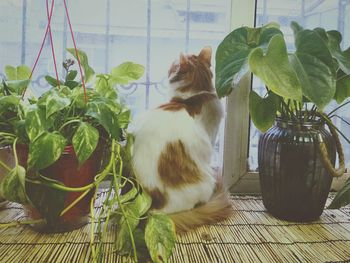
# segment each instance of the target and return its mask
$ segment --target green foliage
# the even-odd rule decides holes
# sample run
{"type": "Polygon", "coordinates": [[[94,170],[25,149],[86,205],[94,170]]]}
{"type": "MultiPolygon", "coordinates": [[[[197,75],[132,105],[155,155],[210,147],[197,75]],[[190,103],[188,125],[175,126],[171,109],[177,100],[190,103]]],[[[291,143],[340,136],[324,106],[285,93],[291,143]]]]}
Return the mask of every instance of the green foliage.
{"type": "Polygon", "coordinates": [[[136,64],[132,62],[126,62],[112,69],[111,74],[110,72],[111,78],[110,80],[112,84],[126,84],[132,81],[139,79],[144,73],[144,68],[142,65],[136,64]]]}
{"type": "Polygon", "coordinates": [[[334,30],[328,31],[321,28],[311,30],[303,28],[295,22],[291,22],[291,27],[294,33],[295,43],[295,53],[288,53],[283,35],[275,26],[270,24],[257,28],[241,27],[228,34],[220,44],[216,53],[216,89],[219,96],[227,96],[245,74],[250,71],[263,81],[269,94],[268,98],[262,99],[252,92],[250,96],[250,111],[253,121],[261,131],[265,131],[273,125],[273,112],[283,119],[295,122],[309,121],[314,118],[315,111],[308,111],[307,104],[313,104],[318,111],[322,111],[334,98],[339,104],[350,96],[350,47],[346,50],[341,49],[342,34],[334,30]],[[278,95],[278,106],[275,99],[269,99],[272,93],[278,95]],[[262,111],[268,115],[260,114],[262,111]]]}
{"type": "Polygon", "coordinates": [[[5,199],[12,202],[16,202],[22,204],[28,204],[28,198],[26,192],[25,184],[25,180],[26,170],[21,166],[18,165],[12,169],[0,182],[0,198],[5,199]]]}
{"type": "Polygon", "coordinates": [[[268,130],[273,124],[275,122],[278,105],[278,96],[271,92],[266,98],[262,98],[255,92],[251,90],[249,100],[249,108],[252,120],[255,126],[260,130],[264,132],[268,130]]]}
{"type": "Polygon", "coordinates": [[[81,122],[74,135],[72,139],[73,146],[76,154],[78,158],[80,164],[84,163],[91,155],[95,150],[99,140],[99,134],[98,130],[89,124],[84,122],[81,122]]]}
{"type": "MultiPolygon", "coordinates": [[[[26,168],[17,165],[0,184],[0,196],[15,202],[28,203],[36,208],[46,221],[48,225],[54,229],[57,221],[67,209],[64,205],[66,192],[82,192],[82,196],[92,190],[97,189],[100,183],[108,178],[111,183],[108,194],[99,215],[95,220],[94,209],[91,210],[92,222],[92,234],[97,229],[97,238],[103,241],[110,222],[117,225],[115,248],[122,254],[133,256],[135,260],[146,258],[150,255],[167,261],[173,248],[175,237],[173,223],[164,215],[150,215],[151,197],[143,191],[134,178],[126,177],[132,175],[131,161],[133,138],[126,130],[130,121],[131,111],[119,101],[115,84],[124,84],[139,79],[144,73],[143,66],[130,62],[124,63],[112,69],[111,74],[99,74],[95,76],[95,82],[86,90],[87,100],[78,75],[78,70],[72,68],[75,62],[69,59],[62,64],[65,70],[64,78],[58,81],[50,75],[44,78],[53,87],[38,98],[31,99],[28,103],[21,100],[22,93],[29,83],[28,77],[30,72],[26,66],[6,67],[7,80],[0,84],[0,146],[6,145],[15,140],[28,146],[29,150],[26,168]],[[46,168],[60,158],[66,145],[73,145],[80,166],[91,156],[101,141],[112,147],[108,152],[110,159],[108,163],[104,162],[102,170],[91,184],[77,188],[65,186],[62,182],[42,176],[46,168]],[[124,194],[115,194],[127,185],[132,187],[124,194]],[[144,223],[148,217],[146,229],[144,223]],[[98,222],[95,229],[94,222],[98,222]]],[[[78,51],[86,82],[91,81],[95,73],[88,63],[88,58],[84,52],[78,51]]],[[[101,242],[94,243],[95,235],[91,235],[91,251],[95,261],[102,260],[101,242]]],[[[75,57],[74,49],[67,49],[75,57]]]]}
{"type": "Polygon", "coordinates": [[[78,50],[76,55],[75,49],[73,48],[67,48],[67,51],[74,56],[75,59],[77,59],[77,55],[78,54],[84,73],[85,82],[87,83],[91,80],[95,73],[93,69],[90,66],[88,62],[88,58],[85,52],[78,50]]]}
{"type": "Polygon", "coordinates": [[[345,206],[350,203],[350,179],[348,179],[344,185],[341,190],[339,190],[328,208],[331,209],[336,209],[345,206]]]}
{"type": "Polygon", "coordinates": [[[173,223],[169,217],[163,214],[159,213],[150,213],[148,219],[145,230],[145,238],[146,244],[149,250],[152,260],[157,263],[169,262],[168,261],[172,253],[172,251],[175,245],[176,234],[175,233],[175,227],[173,223]]]}

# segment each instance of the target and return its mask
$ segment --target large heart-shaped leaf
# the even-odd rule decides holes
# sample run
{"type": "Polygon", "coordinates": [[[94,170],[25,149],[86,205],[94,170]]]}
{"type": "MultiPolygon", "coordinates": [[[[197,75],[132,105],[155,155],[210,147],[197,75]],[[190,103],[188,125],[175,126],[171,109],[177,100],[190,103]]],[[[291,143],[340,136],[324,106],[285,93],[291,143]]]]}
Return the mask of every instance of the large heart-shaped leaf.
{"type": "MultiPolygon", "coordinates": [[[[81,50],[77,50],[78,55],[84,72],[84,78],[86,83],[88,83],[92,78],[95,73],[93,69],[89,66],[87,54],[81,50]]],[[[77,55],[74,48],[67,48],[67,51],[71,54],[77,59],[77,55]]]]}
{"type": "Polygon", "coordinates": [[[96,80],[95,88],[98,93],[102,96],[112,99],[117,99],[117,93],[115,89],[116,88],[113,88],[105,77],[99,77],[97,81],[96,80]]]}
{"type": "Polygon", "coordinates": [[[88,103],[86,115],[96,119],[98,123],[102,125],[109,134],[111,134],[112,138],[119,139],[121,134],[120,133],[120,128],[117,114],[109,108],[106,104],[101,101],[92,101],[88,103]]]}
{"type": "Polygon", "coordinates": [[[289,61],[285,42],[283,36],[277,34],[271,38],[265,55],[262,48],[256,48],[251,53],[248,60],[251,71],[261,79],[267,86],[271,90],[275,93],[285,98],[301,101],[302,99],[302,94],[301,85],[297,76],[292,66],[289,61]]]}
{"type": "Polygon", "coordinates": [[[62,135],[54,133],[44,132],[34,140],[34,141],[30,143],[29,148],[28,164],[28,168],[32,168],[36,170],[40,170],[52,164],[59,159],[66,145],[66,139],[62,135]]]}
{"type": "Polygon", "coordinates": [[[346,98],[350,97],[350,75],[345,75],[345,73],[340,70],[339,72],[338,70],[338,79],[336,83],[336,92],[334,96],[334,98],[337,102],[339,104],[343,102],[346,98]]]}
{"type": "Polygon", "coordinates": [[[255,48],[260,47],[265,50],[267,45],[272,37],[275,35],[282,35],[282,32],[277,28],[275,24],[268,24],[260,28],[255,28],[241,27],[231,32],[220,44],[217,49],[215,58],[216,62],[215,75],[216,75],[215,84],[218,95],[221,97],[228,95],[245,74],[249,71],[248,64],[248,58],[250,54],[255,48]]]}
{"type": "Polygon", "coordinates": [[[78,128],[74,134],[72,140],[73,146],[78,159],[80,165],[82,164],[89,158],[96,148],[99,138],[99,134],[98,130],[89,124],[84,122],[81,122],[78,128]]]}
{"type": "Polygon", "coordinates": [[[33,141],[37,136],[45,131],[46,131],[52,127],[53,123],[51,119],[46,119],[46,114],[45,109],[39,108],[33,105],[31,109],[30,108],[26,114],[25,121],[25,128],[28,136],[31,141],[33,141]]]}
{"type": "Polygon", "coordinates": [[[49,94],[46,99],[46,118],[48,118],[55,113],[62,110],[70,105],[71,101],[68,97],[65,96],[61,93],[56,92],[58,91],[54,91],[49,94]]]}
{"type": "Polygon", "coordinates": [[[16,68],[12,66],[6,65],[5,68],[5,73],[8,81],[9,80],[25,80],[29,79],[31,73],[31,69],[28,66],[24,65],[17,66],[16,68]]]}
{"type": "Polygon", "coordinates": [[[168,262],[174,248],[176,239],[175,228],[174,224],[168,216],[164,214],[158,213],[150,213],[147,222],[145,230],[145,240],[151,257],[154,262],[159,263],[163,263],[168,262]]]}
{"type": "Polygon", "coordinates": [[[279,98],[274,94],[270,92],[266,98],[262,98],[255,92],[251,90],[249,97],[249,105],[250,115],[254,124],[260,131],[265,132],[273,125],[276,118],[276,113],[278,108],[278,104],[279,98]]]}
{"type": "Polygon", "coordinates": [[[333,99],[335,93],[336,87],[336,83],[333,72],[330,67],[326,65],[320,60],[316,57],[310,55],[306,53],[301,53],[297,52],[296,54],[290,55],[289,59],[300,81],[301,86],[303,94],[306,98],[315,103],[317,107],[321,110],[333,99]]]}
{"type": "Polygon", "coordinates": [[[316,31],[323,40],[327,46],[333,58],[335,58],[341,70],[347,74],[350,74],[350,53],[341,50],[341,45],[342,37],[341,33],[335,30],[331,30],[326,32],[323,28],[317,28],[313,30],[316,31]]]}
{"type": "Polygon", "coordinates": [[[12,169],[0,182],[0,197],[12,202],[14,202],[22,204],[27,204],[28,202],[28,198],[26,193],[25,184],[25,176],[26,172],[24,168],[18,165],[12,169]]]}
{"type": "Polygon", "coordinates": [[[144,73],[144,68],[142,65],[131,62],[125,62],[114,68],[112,70],[110,74],[111,76],[111,84],[126,84],[133,81],[138,80],[144,73]]]}

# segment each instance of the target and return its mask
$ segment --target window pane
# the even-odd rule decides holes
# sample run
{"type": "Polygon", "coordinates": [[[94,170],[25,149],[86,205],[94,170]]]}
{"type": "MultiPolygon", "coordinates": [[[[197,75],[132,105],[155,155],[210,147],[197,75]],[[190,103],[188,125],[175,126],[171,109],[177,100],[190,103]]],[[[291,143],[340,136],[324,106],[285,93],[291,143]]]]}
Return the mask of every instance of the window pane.
{"type": "MultiPolygon", "coordinates": [[[[343,36],[343,47],[350,47],[350,1],[346,0],[329,0],[325,1],[311,0],[257,0],[256,26],[260,26],[269,22],[275,21],[281,24],[281,29],[285,35],[288,48],[294,47],[294,42],[293,33],[290,28],[290,21],[296,21],[304,27],[307,28],[323,27],[327,30],[335,29],[340,31],[343,36]]],[[[254,126],[251,122],[249,155],[248,162],[250,171],[258,171],[257,152],[257,148],[259,135],[259,131],[254,126]]],[[[349,138],[350,136],[350,127],[339,119],[333,119],[342,132],[349,138]]],[[[265,90],[261,82],[256,78],[253,79],[253,89],[262,96],[265,94],[265,90]]],[[[350,122],[350,112],[349,108],[338,111],[338,115],[345,119],[346,121],[350,122]]],[[[341,137],[344,148],[345,155],[347,162],[350,160],[350,146],[341,137]]],[[[332,103],[326,112],[335,107],[335,103],[332,103]]]]}
{"type": "MultiPolygon", "coordinates": [[[[176,0],[172,1],[150,0],[76,0],[68,2],[70,16],[78,47],[86,52],[89,58],[89,62],[97,73],[110,71],[114,66],[126,61],[133,61],[146,66],[146,73],[142,79],[130,85],[118,87],[125,100],[131,106],[134,116],[148,108],[154,107],[166,101],[167,71],[172,61],[176,59],[181,51],[191,53],[198,53],[203,46],[212,45],[214,55],[217,46],[222,38],[230,31],[230,0],[176,0]]],[[[45,1],[23,0],[0,0],[0,29],[1,33],[0,48],[1,55],[0,66],[0,73],[3,77],[4,66],[8,64],[13,65],[25,64],[29,66],[33,65],[41,44],[47,22],[45,6],[45,1]]],[[[54,12],[52,19],[52,31],[56,56],[60,72],[62,63],[69,55],[64,49],[73,46],[65,17],[63,1],[55,1],[54,12]]],[[[38,65],[34,73],[32,88],[35,95],[39,95],[49,88],[43,76],[48,74],[53,75],[54,70],[49,40],[47,39],[38,65]]],[[[221,152],[223,137],[223,129],[221,129],[214,160],[214,166],[221,166],[221,152]]]]}

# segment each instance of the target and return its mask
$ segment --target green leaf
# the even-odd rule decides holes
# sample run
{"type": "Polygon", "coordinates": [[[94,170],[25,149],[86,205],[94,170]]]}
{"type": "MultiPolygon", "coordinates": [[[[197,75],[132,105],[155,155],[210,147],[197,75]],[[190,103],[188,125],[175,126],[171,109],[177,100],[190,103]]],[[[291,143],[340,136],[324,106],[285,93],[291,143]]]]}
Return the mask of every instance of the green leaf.
{"type": "Polygon", "coordinates": [[[8,65],[6,66],[5,67],[5,73],[8,81],[9,80],[25,80],[29,79],[31,73],[31,69],[28,66],[24,65],[17,66],[16,68],[8,65]]]}
{"type": "Polygon", "coordinates": [[[338,80],[336,83],[336,90],[334,98],[337,102],[339,104],[343,102],[346,98],[350,97],[350,75],[346,75],[340,70],[338,73],[338,80]]]}
{"type": "Polygon", "coordinates": [[[6,81],[6,84],[9,89],[12,93],[14,93],[18,95],[22,95],[22,94],[29,84],[30,82],[30,80],[28,79],[24,80],[16,80],[6,81]]]}
{"type": "Polygon", "coordinates": [[[127,128],[129,123],[130,123],[131,115],[131,111],[128,109],[126,109],[124,108],[121,113],[120,113],[118,117],[120,128],[125,129],[127,128]]]}
{"type": "Polygon", "coordinates": [[[218,47],[215,58],[216,62],[215,73],[216,77],[215,80],[215,84],[218,95],[221,97],[228,95],[239,82],[245,74],[249,72],[248,63],[248,58],[250,54],[255,48],[260,47],[265,50],[267,45],[272,37],[276,35],[282,35],[282,32],[277,28],[275,24],[269,24],[260,28],[254,28],[242,27],[235,30],[225,37],[218,47]]]}
{"type": "MultiPolygon", "coordinates": [[[[95,73],[93,69],[89,66],[88,62],[88,58],[85,52],[81,51],[82,50],[77,50],[78,55],[84,72],[85,79],[85,83],[88,83],[92,78],[95,73]]],[[[67,51],[75,57],[76,60],[77,58],[76,53],[74,48],[67,48],[67,51]]]]}
{"type": "Polygon", "coordinates": [[[271,90],[275,93],[285,98],[293,99],[298,101],[302,101],[302,94],[301,85],[297,76],[292,66],[289,61],[285,42],[283,36],[279,35],[274,35],[271,39],[268,45],[268,49],[266,55],[264,54],[263,49],[257,48],[252,51],[249,57],[249,64],[251,71],[261,79],[267,86],[271,90]]]}
{"type": "Polygon", "coordinates": [[[297,22],[293,21],[291,23],[291,27],[293,31],[294,35],[295,37],[297,33],[303,30],[303,27],[298,24],[297,22]]]}
{"type": "Polygon", "coordinates": [[[28,204],[28,198],[26,194],[25,183],[25,176],[26,172],[24,168],[18,165],[12,169],[0,182],[0,197],[12,202],[14,202],[22,204],[28,204]]]}
{"type": "Polygon", "coordinates": [[[66,77],[66,81],[71,81],[75,79],[77,75],[78,71],[77,73],[77,70],[70,70],[67,75],[66,77]]]}
{"type": "Polygon", "coordinates": [[[327,46],[320,35],[316,32],[312,30],[302,30],[297,33],[295,37],[296,54],[298,56],[302,53],[316,58],[322,62],[330,68],[334,75],[336,71],[333,66],[334,65],[332,56],[327,46]]]}
{"type": "Polygon", "coordinates": [[[139,224],[140,218],[142,216],[148,211],[151,206],[152,200],[150,196],[144,192],[142,192],[132,201],[134,202],[129,203],[124,206],[124,209],[126,216],[121,216],[120,220],[118,225],[119,227],[117,235],[116,246],[117,250],[120,251],[126,250],[126,246],[128,246],[130,239],[130,235],[129,226],[132,232],[133,232],[139,224]]]}
{"type": "Polygon", "coordinates": [[[99,134],[98,130],[89,124],[84,122],[81,122],[78,128],[74,134],[72,140],[73,146],[76,154],[79,161],[79,165],[83,164],[91,155],[94,151],[95,150],[98,143],[99,138],[99,134]]]}
{"type": "Polygon", "coordinates": [[[156,213],[150,213],[146,226],[145,231],[145,240],[151,257],[154,262],[158,263],[168,262],[174,248],[176,239],[175,228],[174,224],[168,216],[164,214],[156,213]]]}
{"type": "Polygon", "coordinates": [[[52,164],[59,159],[66,145],[66,139],[62,135],[54,133],[44,132],[39,136],[32,142],[30,143],[29,148],[28,164],[28,168],[33,168],[37,170],[40,170],[52,164]]]}
{"type": "Polygon", "coordinates": [[[254,124],[260,131],[265,132],[274,124],[276,118],[276,114],[278,106],[279,97],[270,92],[266,98],[262,98],[255,92],[251,90],[249,97],[249,109],[252,120],[254,124]]]}
{"type": "Polygon", "coordinates": [[[117,93],[115,89],[110,84],[104,77],[100,77],[96,82],[95,88],[98,93],[102,96],[112,99],[117,99],[117,93]]]}
{"type": "Polygon", "coordinates": [[[60,94],[56,91],[52,91],[46,98],[46,117],[47,119],[52,115],[57,112],[69,106],[71,102],[71,100],[67,97],[62,94],[60,94]]]}
{"type": "Polygon", "coordinates": [[[346,53],[341,50],[341,45],[342,37],[341,33],[335,30],[327,31],[327,32],[322,28],[316,28],[315,30],[323,40],[324,42],[327,46],[333,58],[335,58],[341,70],[347,74],[350,74],[350,54],[346,53]]]}
{"type": "Polygon", "coordinates": [[[344,185],[341,190],[338,191],[332,202],[328,208],[331,209],[337,209],[344,206],[348,205],[350,202],[350,178],[349,178],[344,185]]]}
{"type": "Polygon", "coordinates": [[[73,89],[79,86],[80,83],[76,81],[70,80],[69,80],[65,82],[65,85],[71,89],[73,89]]]}
{"type": "Polygon", "coordinates": [[[111,138],[119,139],[121,135],[120,130],[120,128],[118,120],[118,115],[113,111],[104,103],[101,101],[92,101],[88,102],[86,115],[96,119],[99,124],[103,126],[108,133],[113,137],[111,138]]]}
{"type": "Polygon", "coordinates": [[[0,97],[0,112],[5,111],[7,111],[9,107],[16,106],[14,107],[18,106],[20,101],[21,97],[16,95],[10,95],[6,96],[0,97]]]}
{"type": "Polygon", "coordinates": [[[45,109],[39,108],[38,109],[35,105],[33,108],[29,109],[27,113],[26,112],[25,123],[25,128],[30,141],[33,141],[38,135],[43,133],[43,132],[48,130],[52,127],[53,123],[51,119],[46,119],[46,114],[45,109]]]}
{"type": "Polygon", "coordinates": [[[141,78],[144,73],[144,68],[142,65],[131,62],[126,62],[112,69],[111,73],[111,83],[114,84],[126,84],[130,82],[134,81],[140,78],[141,78]]]}
{"type": "Polygon", "coordinates": [[[46,78],[45,79],[51,86],[56,87],[59,85],[63,85],[62,84],[59,80],[58,82],[57,79],[52,77],[48,75],[44,77],[46,78]]]}
{"type": "Polygon", "coordinates": [[[57,226],[57,222],[59,219],[59,217],[64,208],[64,201],[66,194],[65,192],[50,187],[50,184],[59,184],[63,186],[65,185],[62,182],[41,176],[35,179],[43,184],[36,184],[28,182],[26,184],[26,188],[28,197],[29,197],[31,202],[34,206],[46,220],[46,223],[54,230],[57,226]]]}
{"type": "Polygon", "coordinates": [[[317,107],[321,110],[333,99],[335,93],[336,87],[335,79],[331,68],[326,65],[320,60],[318,58],[305,53],[296,53],[289,57],[291,63],[300,81],[301,86],[303,94],[306,98],[315,103],[317,107]]]}

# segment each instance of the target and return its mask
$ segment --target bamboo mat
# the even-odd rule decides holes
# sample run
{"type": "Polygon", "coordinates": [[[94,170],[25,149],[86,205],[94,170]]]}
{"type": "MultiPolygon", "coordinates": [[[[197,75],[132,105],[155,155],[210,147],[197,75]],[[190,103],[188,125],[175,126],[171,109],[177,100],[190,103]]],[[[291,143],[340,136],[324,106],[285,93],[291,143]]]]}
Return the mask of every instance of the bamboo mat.
{"type": "MultiPolygon", "coordinates": [[[[203,263],[208,262],[255,262],[309,262],[313,263],[320,262],[350,262],[350,206],[337,210],[325,210],[318,221],[307,223],[294,223],[278,220],[266,213],[260,196],[231,196],[232,206],[236,212],[233,217],[228,220],[212,225],[205,226],[178,238],[171,262],[203,263]]],[[[90,262],[89,239],[90,226],[88,225],[68,233],[56,234],[42,234],[34,232],[30,227],[14,227],[0,230],[0,262],[12,263],[23,262],[90,262]]],[[[18,205],[10,203],[0,209],[0,224],[24,219],[22,208],[18,205]]],[[[104,247],[105,255],[104,262],[132,262],[127,258],[119,257],[113,250],[113,225],[104,247]]],[[[96,203],[97,213],[105,194],[101,192],[96,203]]]]}

